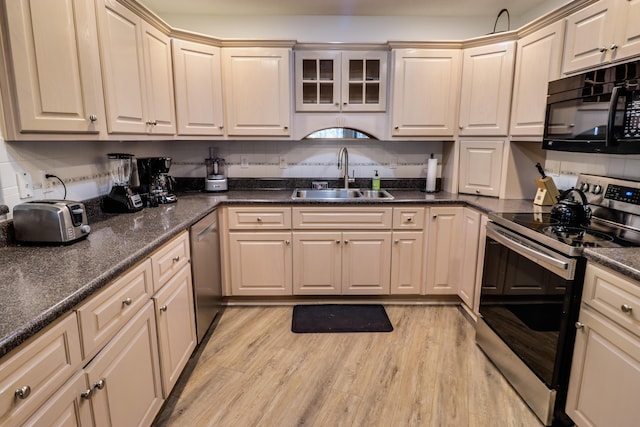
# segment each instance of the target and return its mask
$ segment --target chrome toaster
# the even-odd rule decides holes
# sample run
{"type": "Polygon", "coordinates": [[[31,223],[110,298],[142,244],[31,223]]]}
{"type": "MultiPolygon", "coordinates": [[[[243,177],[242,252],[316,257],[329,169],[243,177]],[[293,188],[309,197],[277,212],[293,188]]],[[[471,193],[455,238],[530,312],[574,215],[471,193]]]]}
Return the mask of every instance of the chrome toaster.
{"type": "Polygon", "coordinates": [[[83,203],[66,200],[38,200],[24,203],[14,206],[13,211],[13,220],[16,240],[20,242],[59,243],[63,244],[72,242],[86,237],[91,231],[83,203]]]}

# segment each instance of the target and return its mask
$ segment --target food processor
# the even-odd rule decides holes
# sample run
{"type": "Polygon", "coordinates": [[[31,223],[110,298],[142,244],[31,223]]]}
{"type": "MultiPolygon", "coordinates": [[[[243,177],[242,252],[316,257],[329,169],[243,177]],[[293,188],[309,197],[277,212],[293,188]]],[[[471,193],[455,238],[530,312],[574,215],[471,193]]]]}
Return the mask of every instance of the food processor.
{"type": "Polygon", "coordinates": [[[217,148],[213,147],[209,147],[209,158],[205,159],[206,168],[205,191],[210,192],[222,192],[228,190],[227,179],[225,175],[225,161],[223,158],[219,158],[217,154],[217,148]]]}
{"type": "Polygon", "coordinates": [[[143,204],[140,195],[130,187],[130,180],[132,168],[132,161],[133,155],[124,153],[107,153],[108,161],[108,165],[113,184],[109,194],[104,197],[102,201],[102,208],[105,212],[120,213],[137,212],[143,208],[143,204]]]}

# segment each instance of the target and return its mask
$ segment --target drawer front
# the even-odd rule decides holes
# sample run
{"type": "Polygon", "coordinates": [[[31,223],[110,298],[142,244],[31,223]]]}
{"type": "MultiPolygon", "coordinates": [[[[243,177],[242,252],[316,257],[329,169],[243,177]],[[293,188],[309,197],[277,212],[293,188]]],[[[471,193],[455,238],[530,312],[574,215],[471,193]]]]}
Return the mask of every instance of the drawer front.
{"type": "Polygon", "coordinates": [[[424,228],[425,208],[423,207],[402,207],[393,209],[393,229],[420,230],[424,228]]]}
{"type": "Polygon", "coordinates": [[[99,293],[81,305],[77,311],[79,320],[84,354],[85,358],[90,357],[110,339],[114,336],[117,332],[151,297],[153,293],[151,265],[151,260],[147,260],[132,269],[116,280],[99,293]]]}
{"type": "Polygon", "coordinates": [[[640,336],[640,284],[631,281],[607,269],[588,264],[586,272],[583,296],[583,302],[606,316],[618,324],[626,328],[633,333],[640,336]]]}
{"type": "Polygon", "coordinates": [[[268,230],[291,229],[291,208],[285,207],[230,207],[228,210],[228,217],[229,229],[236,230],[268,230]]]}
{"type": "Polygon", "coordinates": [[[391,228],[392,222],[392,207],[373,208],[345,207],[333,207],[331,208],[294,208],[292,213],[293,227],[297,229],[342,229],[351,230],[364,229],[387,230],[391,228]]]}
{"type": "Polygon", "coordinates": [[[163,246],[152,254],[151,259],[153,271],[154,287],[154,292],[156,292],[164,286],[170,278],[184,266],[188,264],[190,260],[189,237],[186,231],[163,246]]]}
{"type": "Polygon", "coordinates": [[[81,367],[82,355],[76,315],[72,313],[65,318],[28,343],[16,353],[4,360],[0,366],[0,425],[18,425],[34,412],[52,395],[81,367]],[[22,397],[18,396],[18,390],[22,390],[22,397]]]}

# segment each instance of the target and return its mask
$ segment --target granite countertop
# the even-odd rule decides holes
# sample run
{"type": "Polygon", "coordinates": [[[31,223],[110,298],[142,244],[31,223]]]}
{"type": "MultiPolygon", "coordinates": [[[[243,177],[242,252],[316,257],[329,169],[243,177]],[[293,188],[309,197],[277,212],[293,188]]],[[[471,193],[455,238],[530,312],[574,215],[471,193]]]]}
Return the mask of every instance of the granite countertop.
{"type": "MultiPolygon", "coordinates": [[[[193,224],[220,205],[250,204],[335,205],[390,204],[464,204],[485,212],[530,212],[533,206],[531,200],[503,200],[481,196],[455,195],[444,192],[429,194],[416,190],[389,190],[395,200],[365,200],[329,201],[291,200],[292,190],[247,190],[222,193],[191,193],[179,195],[178,203],[127,214],[102,214],[90,219],[92,230],[88,238],[66,246],[25,246],[11,245],[0,248],[0,293],[4,296],[0,302],[0,358],[62,315],[66,313],[169,240],[193,224]]],[[[625,259],[636,260],[634,268],[640,280],[639,263],[640,251],[627,250],[628,257],[619,261],[626,266],[625,259]],[[639,255],[634,259],[633,252],[639,255]]],[[[603,263],[594,250],[589,252],[596,262],[603,263]]],[[[601,257],[620,255],[603,253],[601,257]]]]}

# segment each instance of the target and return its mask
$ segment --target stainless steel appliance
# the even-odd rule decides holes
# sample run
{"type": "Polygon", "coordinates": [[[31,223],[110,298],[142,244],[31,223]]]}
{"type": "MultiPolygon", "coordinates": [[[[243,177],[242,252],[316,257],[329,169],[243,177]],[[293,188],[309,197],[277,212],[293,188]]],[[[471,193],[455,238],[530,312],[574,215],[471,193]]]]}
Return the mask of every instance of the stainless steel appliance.
{"type": "Polygon", "coordinates": [[[13,221],[16,241],[29,242],[60,243],[64,244],[74,242],[80,239],[87,237],[91,230],[88,221],[84,205],[79,202],[64,200],[40,200],[23,203],[13,207],[13,221]]]}
{"type": "Polygon", "coordinates": [[[210,157],[205,160],[206,168],[205,191],[210,192],[220,192],[228,190],[227,178],[225,174],[225,160],[218,157],[216,148],[212,147],[210,149],[210,157]]]}
{"type": "Polygon", "coordinates": [[[174,203],[178,200],[173,191],[173,187],[174,179],[168,173],[173,159],[169,157],[149,157],[147,158],[137,158],[138,173],[140,184],[139,190],[143,198],[144,204],[149,207],[153,207],[162,204],[174,203]]]}
{"type": "Polygon", "coordinates": [[[490,214],[487,234],[480,302],[480,316],[476,328],[476,340],[479,345],[543,422],[547,425],[572,425],[564,411],[575,333],[574,325],[578,317],[586,260],[581,255],[584,248],[638,246],[640,242],[640,182],[582,174],[578,177],[577,187],[588,202],[579,208],[592,211],[590,221],[584,225],[582,216],[578,215],[574,223],[554,217],[550,212],[490,214]]]}
{"type": "Polygon", "coordinates": [[[222,293],[221,284],[219,234],[217,211],[214,211],[192,226],[190,230],[190,242],[196,318],[196,327],[198,342],[202,340],[217,314],[221,312],[221,297],[222,293]]]}
{"type": "Polygon", "coordinates": [[[109,170],[113,181],[113,185],[108,195],[105,196],[102,201],[102,209],[107,212],[117,213],[138,212],[144,207],[140,195],[131,188],[130,183],[132,168],[132,161],[133,155],[124,153],[107,153],[109,170]]]}
{"type": "Polygon", "coordinates": [[[640,154],[640,61],[633,61],[549,82],[546,119],[543,142],[543,148],[560,151],[591,152],[626,154],[640,154]]]}

